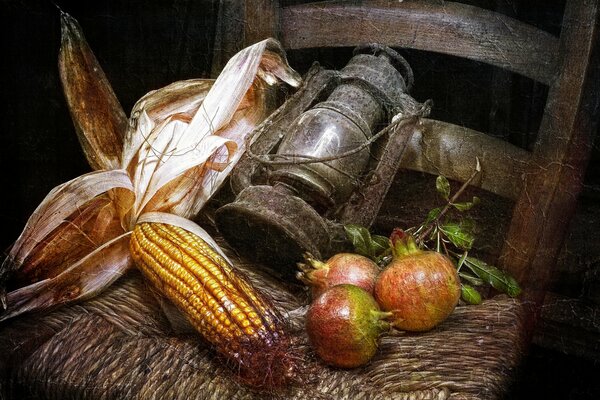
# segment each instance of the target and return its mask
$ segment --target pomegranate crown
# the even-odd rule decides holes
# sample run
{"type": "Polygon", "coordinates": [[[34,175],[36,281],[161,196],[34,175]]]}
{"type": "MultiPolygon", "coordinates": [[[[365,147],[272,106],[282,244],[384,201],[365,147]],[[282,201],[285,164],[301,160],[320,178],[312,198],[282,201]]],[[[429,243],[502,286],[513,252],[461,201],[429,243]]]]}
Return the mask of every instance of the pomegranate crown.
{"type": "Polygon", "coordinates": [[[394,257],[402,257],[414,254],[421,252],[416,243],[415,238],[411,234],[406,232],[400,228],[395,228],[392,232],[390,236],[390,244],[392,249],[392,253],[394,257]]]}

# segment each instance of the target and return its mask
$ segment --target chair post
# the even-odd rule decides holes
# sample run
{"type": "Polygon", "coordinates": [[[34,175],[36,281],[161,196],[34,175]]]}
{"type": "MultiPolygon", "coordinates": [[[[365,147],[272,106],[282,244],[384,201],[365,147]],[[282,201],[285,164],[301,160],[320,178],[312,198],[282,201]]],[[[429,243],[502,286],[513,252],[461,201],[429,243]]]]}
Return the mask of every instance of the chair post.
{"type": "MultiPolygon", "coordinates": [[[[547,103],[530,164],[524,176],[524,187],[514,207],[512,219],[504,245],[500,261],[519,281],[526,289],[525,300],[533,302],[537,311],[552,280],[560,251],[581,190],[592,147],[593,135],[598,126],[599,86],[600,79],[597,44],[599,5],[597,0],[570,0],[566,5],[560,41],[560,67],[554,83],[550,86],[547,103]]],[[[535,322],[534,317],[530,322],[532,327],[535,322]]]]}
{"type": "Polygon", "coordinates": [[[247,0],[243,1],[235,0],[220,0],[216,25],[212,67],[211,73],[213,77],[217,76],[230,58],[241,49],[266,38],[270,37],[279,38],[279,21],[280,7],[278,1],[268,0],[247,0]]]}

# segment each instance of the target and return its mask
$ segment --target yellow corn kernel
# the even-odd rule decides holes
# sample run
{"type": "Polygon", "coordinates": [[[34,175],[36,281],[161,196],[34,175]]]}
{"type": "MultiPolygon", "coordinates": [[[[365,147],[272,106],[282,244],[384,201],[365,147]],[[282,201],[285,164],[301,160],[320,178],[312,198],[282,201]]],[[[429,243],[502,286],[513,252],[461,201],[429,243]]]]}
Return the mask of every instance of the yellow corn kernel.
{"type": "Polygon", "coordinates": [[[138,267],[153,286],[169,299],[182,311],[197,330],[220,351],[226,353],[234,352],[241,341],[250,338],[256,339],[275,332],[275,319],[268,305],[256,290],[235,271],[232,266],[201,238],[194,234],[176,226],[159,223],[142,223],[135,226],[130,243],[131,253],[138,267]]]}

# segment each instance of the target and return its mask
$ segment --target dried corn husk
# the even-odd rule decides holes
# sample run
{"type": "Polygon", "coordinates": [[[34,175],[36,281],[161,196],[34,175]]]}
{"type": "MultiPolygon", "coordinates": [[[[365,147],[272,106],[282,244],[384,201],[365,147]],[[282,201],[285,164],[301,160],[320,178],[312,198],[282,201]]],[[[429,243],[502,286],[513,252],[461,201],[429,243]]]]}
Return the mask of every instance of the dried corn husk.
{"type": "Polygon", "coordinates": [[[288,66],[283,49],[276,40],[268,39],[242,50],[232,58],[216,81],[194,80],[178,82],[147,94],[134,107],[127,129],[123,131],[122,110],[106,78],[74,19],[63,13],[61,18],[63,38],[59,64],[65,93],[83,150],[91,166],[98,171],[78,177],[52,190],[33,214],[0,269],[0,288],[4,286],[9,275],[16,274],[16,281],[25,285],[2,297],[6,310],[0,320],[6,319],[26,311],[37,310],[93,296],[101,291],[133,265],[126,244],[131,229],[145,213],[147,221],[156,212],[171,213],[185,219],[195,216],[220,186],[243,152],[247,137],[258,124],[274,110],[269,93],[275,83],[283,81],[293,86],[300,85],[300,77],[288,66]]]}
{"type": "Polygon", "coordinates": [[[127,117],[110,85],[103,71],[87,43],[79,25],[76,20],[66,13],[61,13],[62,40],[59,56],[59,70],[64,92],[79,140],[90,165],[94,170],[119,168],[123,144],[123,137],[127,128],[127,117]]]}

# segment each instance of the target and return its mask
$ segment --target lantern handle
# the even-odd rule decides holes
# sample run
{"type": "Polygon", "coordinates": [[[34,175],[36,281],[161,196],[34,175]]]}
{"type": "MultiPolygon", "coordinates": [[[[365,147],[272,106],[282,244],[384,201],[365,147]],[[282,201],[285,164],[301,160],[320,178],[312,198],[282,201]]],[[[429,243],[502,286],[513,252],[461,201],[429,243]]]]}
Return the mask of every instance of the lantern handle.
{"type": "Polygon", "coordinates": [[[375,43],[366,43],[368,44],[363,44],[356,47],[353,52],[353,56],[359,54],[372,54],[375,56],[382,56],[387,58],[401,74],[405,80],[407,88],[406,91],[410,92],[414,83],[414,74],[409,64],[406,59],[393,49],[387,46],[375,43]]]}

